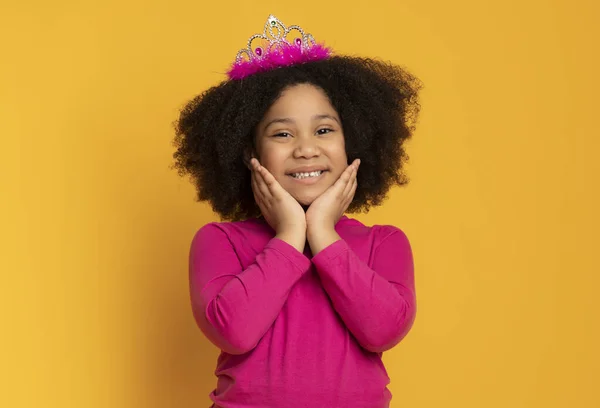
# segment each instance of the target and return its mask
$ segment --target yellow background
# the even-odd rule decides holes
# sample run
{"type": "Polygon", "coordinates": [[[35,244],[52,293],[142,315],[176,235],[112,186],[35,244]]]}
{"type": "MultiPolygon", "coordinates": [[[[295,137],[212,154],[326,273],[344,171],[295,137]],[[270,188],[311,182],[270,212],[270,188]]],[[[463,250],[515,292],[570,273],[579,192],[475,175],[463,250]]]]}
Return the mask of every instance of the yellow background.
{"type": "Polygon", "coordinates": [[[192,320],[187,291],[187,253],[194,231],[215,218],[206,205],[195,203],[193,187],[170,169],[172,125],[183,102],[220,80],[234,55],[250,35],[261,29],[270,12],[289,24],[298,24],[342,53],[378,56],[406,66],[424,81],[422,117],[409,149],[411,185],[393,191],[384,206],[358,218],[368,223],[389,223],[401,227],[411,239],[415,256],[419,311],[415,326],[405,341],[384,357],[392,379],[393,407],[600,407],[599,378],[599,203],[598,124],[598,3],[590,0],[543,0],[487,2],[478,0],[332,1],[140,1],[4,1],[0,7],[1,250],[2,308],[0,407],[205,407],[216,380],[212,377],[218,351],[204,339],[192,320]]]}

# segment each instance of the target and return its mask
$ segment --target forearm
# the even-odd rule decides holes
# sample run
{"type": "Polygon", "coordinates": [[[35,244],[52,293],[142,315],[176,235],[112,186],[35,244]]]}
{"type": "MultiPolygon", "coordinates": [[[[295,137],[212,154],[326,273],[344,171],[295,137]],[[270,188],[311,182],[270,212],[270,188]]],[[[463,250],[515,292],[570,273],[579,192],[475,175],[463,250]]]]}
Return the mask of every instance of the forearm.
{"type": "MultiPolygon", "coordinates": [[[[322,283],[332,302],[333,306],[357,341],[366,349],[375,352],[382,352],[396,345],[409,331],[415,318],[416,308],[414,289],[409,282],[392,282],[382,276],[359,259],[345,242],[337,242],[319,256],[313,259],[322,283]]],[[[402,262],[397,262],[397,267],[402,268],[402,262]]],[[[397,272],[400,276],[403,271],[397,272]]]]}
{"type": "Polygon", "coordinates": [[[211,253],[211,246],[203,246],[198,252],[207,252],[193,257],[190,272],[191,282],[190,286],[193,311],[197,322],[205,335],[218,347],[231,354],[242,354],[253,349],[276,318],[284,304],[291,289],[298,280],[310,267],[310,261],[300,253],[286,243],[278,239],[272,239],[257,257],[254,262],[243,271],[240,267],[239,260],[231,255],[218,257],[219,252],[211,253]]]}
{"type": "Polygon", "coordinates": [[[313,257],[320,253],[324,249],[328,247],[342,238],[339,235],[335,230],[333,226],[320,226],[318,227],[309,227],[307,230],[307,238],[313,257]]]}
{"type": "Polygon", "coordinates": [[[285,242],[297,250],[298,252],[303,253],[305,247],[306,241],[306,237],[305,232],[301,231],[300,232],[288,231],[284,231],[277,233],[275,238],[279,239],[285,242]]]}

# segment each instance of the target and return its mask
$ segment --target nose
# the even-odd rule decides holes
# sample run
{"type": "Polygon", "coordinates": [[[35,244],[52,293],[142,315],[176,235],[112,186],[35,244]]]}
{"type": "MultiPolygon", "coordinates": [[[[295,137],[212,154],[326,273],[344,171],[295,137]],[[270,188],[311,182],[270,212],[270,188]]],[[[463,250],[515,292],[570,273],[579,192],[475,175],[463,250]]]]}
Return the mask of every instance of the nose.
{"type": "Polygon", "coordinates": [[[318,142],[315,137],[307,136],[309,137],[301,137],[297,139],[296,145],[294,149],[294,158],[303,158],[308,159],[320,156],[320,149],[318,145],[318,142]]]}

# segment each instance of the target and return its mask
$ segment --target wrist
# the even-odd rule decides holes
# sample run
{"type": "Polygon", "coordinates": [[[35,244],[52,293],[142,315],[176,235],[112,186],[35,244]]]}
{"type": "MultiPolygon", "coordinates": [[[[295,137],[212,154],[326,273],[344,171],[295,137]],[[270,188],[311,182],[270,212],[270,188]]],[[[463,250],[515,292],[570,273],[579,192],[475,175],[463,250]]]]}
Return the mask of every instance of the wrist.
{"type": "Polygon", "coordinates": [[[307,223],[307,228],[306,230],[307,238],[335,232],[335,225],[332,221],[324,220],[316,220],[313,222],[307,223]]]}
{"type": "Polygon", "coordinates": [[[314,257],[320,252],[335,242],[341,239],[341,238],[334,228],[325,228],[321,229],[311,230],[310,236],[307,232],[307,240],[311,250],[314,257]]]}
{"type": "Polygon", "coordinates": [[[289,229],[281,231],[276,234],[275,238],[282,240],[296,249],[300,252],[304,251],[306,240],[306,232],[301,229],[297,228],[294,230],[289,229]]]}

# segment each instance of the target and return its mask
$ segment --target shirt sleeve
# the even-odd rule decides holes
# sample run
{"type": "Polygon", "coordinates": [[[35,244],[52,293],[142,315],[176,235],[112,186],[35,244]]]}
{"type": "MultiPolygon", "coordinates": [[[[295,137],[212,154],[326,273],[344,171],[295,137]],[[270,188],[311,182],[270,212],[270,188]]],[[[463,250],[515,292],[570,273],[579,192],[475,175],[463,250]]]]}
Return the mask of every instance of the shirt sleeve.
{"type": "Polygon", "coordinates": [[[284,304],[291,289],[301,276],[311,268],[310,260],[286,242],[273,237],[250,266],[244,269],[228,236],[217,223],[211,223],[201,228],[195,235],[191,245],[189,263],[191,301],[195,319],[202,331],[210,341],[222,350],[230,354],[243,354],[254,348],[275,320],[284,304]]]}
{"type": "Polygon", "coordinates": [[[413,258],[410,244],[405,234],[399,229],[390,226],[386,228],[385,235],[376,248],[371,268],[356,255],[344,240],[338,240],[317,254],[312,260],[320,277],[324,288],[328,294],[337,313],[362,347],[373,352],[381,352],[391,349],[404,338],[412,326],[416,313],[416,305],[413,258]]]}

